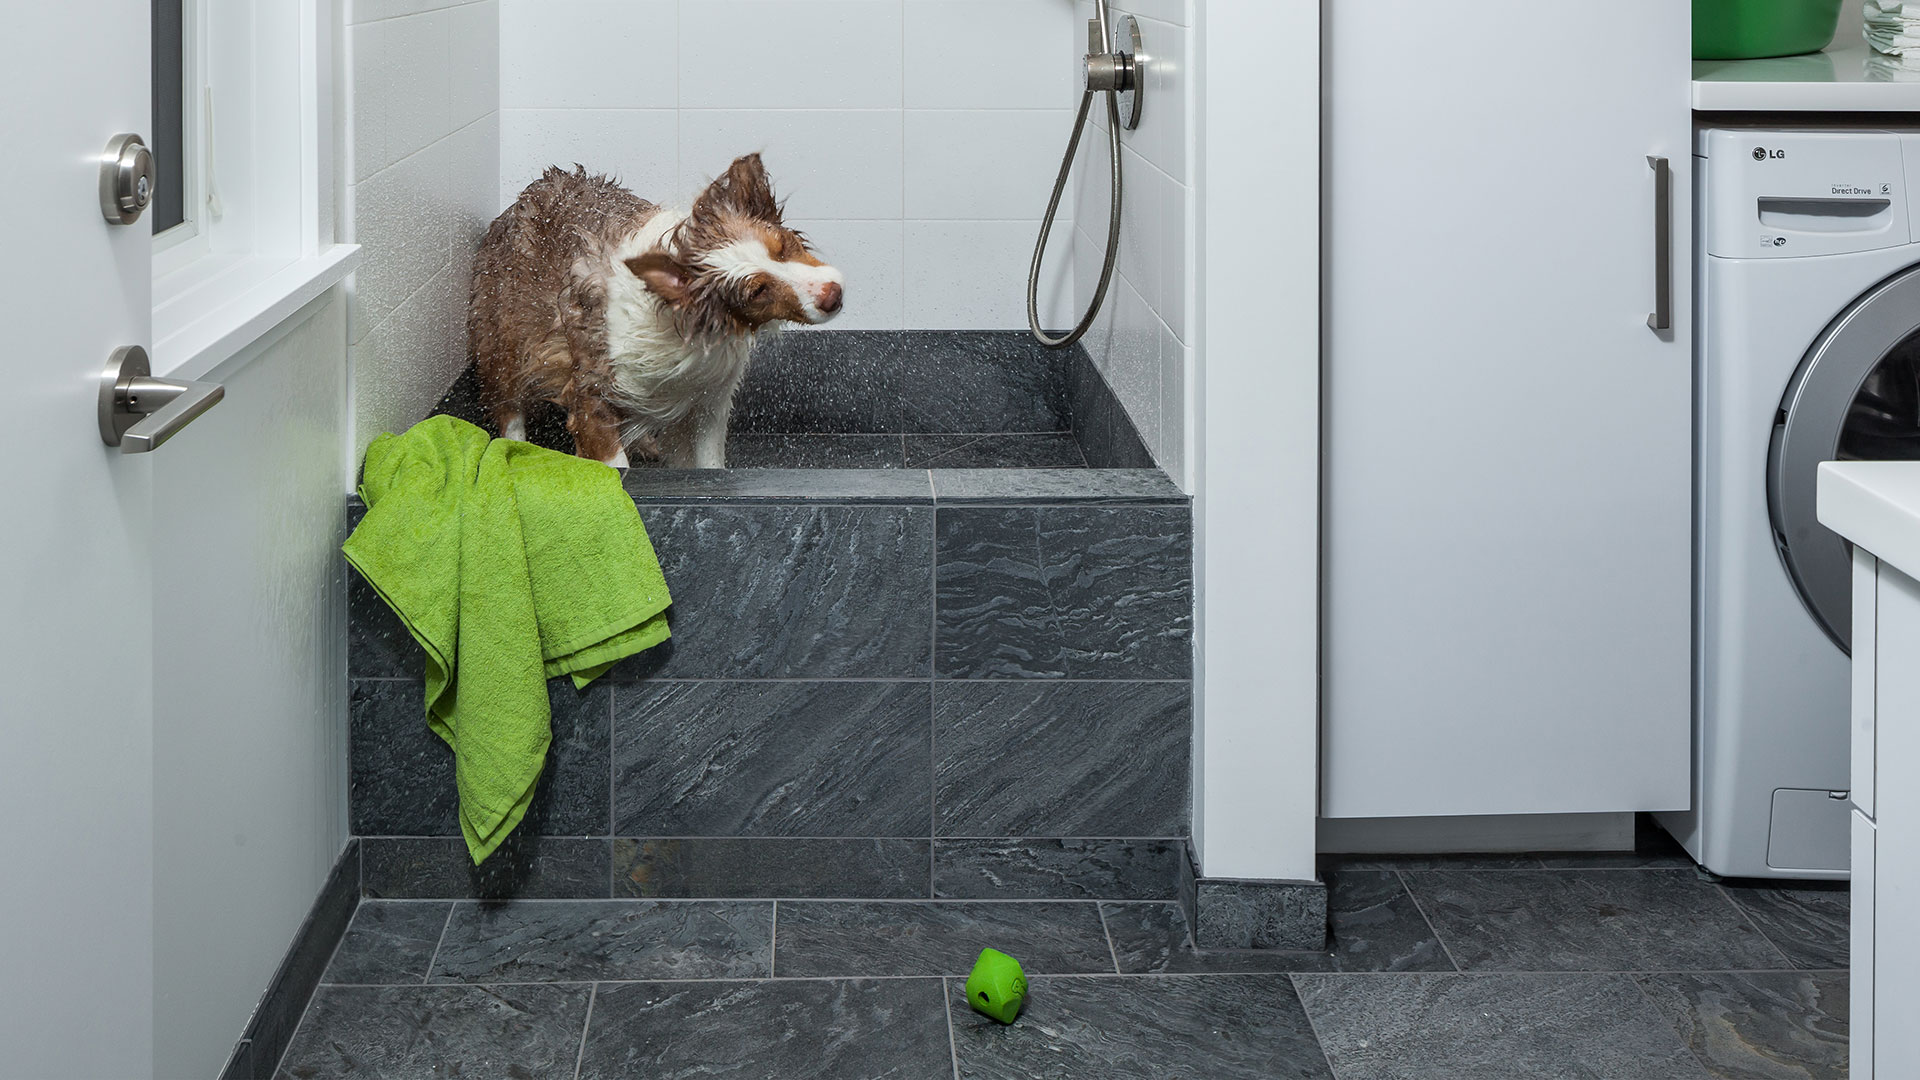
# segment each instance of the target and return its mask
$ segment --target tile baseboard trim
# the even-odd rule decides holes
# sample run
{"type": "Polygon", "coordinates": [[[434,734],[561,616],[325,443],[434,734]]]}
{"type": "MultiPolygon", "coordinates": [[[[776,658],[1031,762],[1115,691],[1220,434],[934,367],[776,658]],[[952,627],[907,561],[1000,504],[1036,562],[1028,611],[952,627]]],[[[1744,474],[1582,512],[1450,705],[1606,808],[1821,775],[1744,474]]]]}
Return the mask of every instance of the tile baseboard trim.
{"type": "Polygon", "coordinates": [[[1319,881],[1251,880],[1197,878],[1194,883],[1190,908],[1195,945],[1202,949],[1323,950],[1328,944],[1328,902],[1326,885],[1319,881]]]}
{"type": "Polygon", "coordinates": [[[298,930],[220,1075],[220,1080],[267,1080],[274,1075],[324,971],[345,934],[360,898],[360,840],[351,837],[330,871],[314,903],[298,930]]]}

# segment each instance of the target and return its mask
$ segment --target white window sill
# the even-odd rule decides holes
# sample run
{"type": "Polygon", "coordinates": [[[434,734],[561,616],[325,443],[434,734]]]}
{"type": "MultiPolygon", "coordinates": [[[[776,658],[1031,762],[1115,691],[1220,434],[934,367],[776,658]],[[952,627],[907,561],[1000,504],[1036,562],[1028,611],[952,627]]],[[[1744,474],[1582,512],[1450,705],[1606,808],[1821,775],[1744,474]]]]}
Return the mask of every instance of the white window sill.
{"type": "Polygon", "coordinates": [[[154,280],[153,367],[155,376],[186,380],[199,379],[261,337],[352,272],[362,258],[359,245],[334,245],[316,255],[294,258],[210,254],[154,280]]]}

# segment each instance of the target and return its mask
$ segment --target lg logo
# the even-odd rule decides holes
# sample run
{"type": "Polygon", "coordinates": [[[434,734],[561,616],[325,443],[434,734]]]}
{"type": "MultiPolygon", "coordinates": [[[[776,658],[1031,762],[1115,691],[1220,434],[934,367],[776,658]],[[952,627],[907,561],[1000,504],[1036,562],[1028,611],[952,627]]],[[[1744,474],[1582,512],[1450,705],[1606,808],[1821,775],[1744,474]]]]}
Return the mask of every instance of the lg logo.
{"type": "Polygon", "coordinates": [[[1763,147],[1755,147],[1751,154],[1755,161],[1782,160],[1787,156],[1784,150],[1774,150],[1770,151],[1763,147]]]}

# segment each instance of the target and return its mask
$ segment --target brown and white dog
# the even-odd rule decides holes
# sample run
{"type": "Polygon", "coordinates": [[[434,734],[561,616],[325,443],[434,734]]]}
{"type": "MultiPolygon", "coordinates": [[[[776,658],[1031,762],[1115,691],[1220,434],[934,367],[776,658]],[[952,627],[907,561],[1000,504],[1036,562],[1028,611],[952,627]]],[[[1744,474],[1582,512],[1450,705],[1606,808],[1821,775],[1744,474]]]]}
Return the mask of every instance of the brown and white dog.
{"type": "Polygon", "coordinates": [[[729,414],[757,332],[775,322],[824,323],[843,306],[843,275],[814,256],[802,235],[786,226],[758,153],[738,158],[684,213],[645,202],[607,177],[550,167],[492,224],[476,255],[468,327],[469,348],[484,399],[502,438],[525,439],[527,410],[542,400],[562,407],[577,455],[625,468],[628,447],[646,448],[677,467],[723,468],[729,414]]]}

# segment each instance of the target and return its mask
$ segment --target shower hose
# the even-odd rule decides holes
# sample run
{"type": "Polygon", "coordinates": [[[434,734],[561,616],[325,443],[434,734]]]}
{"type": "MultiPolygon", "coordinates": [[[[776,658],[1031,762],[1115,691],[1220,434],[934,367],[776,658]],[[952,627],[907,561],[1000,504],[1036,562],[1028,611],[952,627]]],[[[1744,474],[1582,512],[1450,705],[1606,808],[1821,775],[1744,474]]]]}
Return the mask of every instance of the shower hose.
{"type": "MultiPolygon", "coordinates": [[[[1045,214],[1030,266],[1026,299],[1030,331],[1039,343],[1050,348],[1065,348],[1077,342],[1092,325],[1105,299],[1116,266],[1122,214],[1122,165],[1118,91],[1085,89],[1045,214]],[[1072,168],[1094,98],[1103,92],[1106,96],[1111,184],[1109,224],[1102,272],[1087,310],[1071,330],[1059,337],[1050,337],[1041,325],[1038,307],[1038,291],[1045,250],[1072,168]]],[[[1106,0],[1096,0],[1096,19],[1100,27],[1103,52],[1113,52],[1106,0]]]]}

